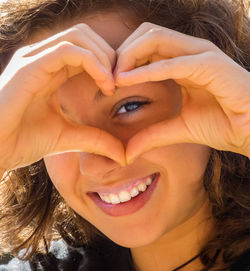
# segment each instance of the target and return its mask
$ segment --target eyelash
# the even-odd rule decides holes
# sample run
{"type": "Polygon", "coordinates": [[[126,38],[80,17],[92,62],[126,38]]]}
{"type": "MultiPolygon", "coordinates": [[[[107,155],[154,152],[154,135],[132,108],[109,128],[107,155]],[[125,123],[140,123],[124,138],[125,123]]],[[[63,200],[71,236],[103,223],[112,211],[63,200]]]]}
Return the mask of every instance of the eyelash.
{"type": "Polygon", "coordinates": [[[147,101],[138,101],[134,100],[136,101],[130,101],[123,104],[119,107],[115,114],[118,115],[120,115],[129,114],[139,110],[142,107],[147,104],[149,104],[149,102],[147,101]],[[131,111],[119,113],[120,110],[124,107],[126,111],[126,107],[130,106],[132,105],[137,105],[138,107],[134,109],[131,110],[131,111]]]}

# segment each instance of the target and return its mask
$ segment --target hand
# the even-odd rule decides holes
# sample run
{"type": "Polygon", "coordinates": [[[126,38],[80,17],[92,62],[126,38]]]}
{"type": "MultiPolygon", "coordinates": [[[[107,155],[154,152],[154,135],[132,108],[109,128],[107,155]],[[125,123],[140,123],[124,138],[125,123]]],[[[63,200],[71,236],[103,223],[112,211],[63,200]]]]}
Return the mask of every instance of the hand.
{"type": "Polygon", "coordinates": [[[91,76],[106,95],[111,95],[114,88],[114,83],[112,75],[112,67],[116,59],[116,53],[104,40],[86,25],[80,24],[38,43],[21,48],[15,54],[0,78],[0,144],[1,170],[9,170],[29,165],[48,155],[69,151],[79,151],[95,153],[106,156],[124,165],[124,148],[121,142],[105,131],[92,127],[78,125],[67,120],[61,110],[57,97],[57,88],[74,75],[86,71],[91,76]],[[112,144],[114,152],[110,152],[112,144]]]}
{"type": "Polygon", "coordinates": [[[117,49],[118,59],[115,74],[116,85],[121,87],[149,81],[159,81],[173,78],[182,88],[182,109],[179,115],[171,119],[153,125],[141,131],[130,140],[127,146],[127,159],[129,163],[139,155],[152,149],[167,145],[187,142],[207,145],[215,149],[236,152],[250,157],[250,73],[232,60],[210,41],[190,36],[159,26],[149,23],[144,23],[117,49]]]}

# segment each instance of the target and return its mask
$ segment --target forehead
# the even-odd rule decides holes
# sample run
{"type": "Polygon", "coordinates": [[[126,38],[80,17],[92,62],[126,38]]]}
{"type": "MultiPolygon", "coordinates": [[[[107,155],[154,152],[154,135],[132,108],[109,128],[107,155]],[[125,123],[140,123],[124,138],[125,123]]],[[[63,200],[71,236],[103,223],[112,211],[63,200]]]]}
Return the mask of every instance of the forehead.
{"type": "Polygon", "coordinates": [[[136,27],[131,15],[125,11],[118,11],[116,12],[109,12],[95,13],[88,15],[77,21],[77,23],[85,23],[89,25],[95,32],[106,40],[113,49],[117,49],[128,36],[134,31],[136,27]]]}
{"type": "Polygon", "coordinates": [[[99,35],[115,50],[119,47],[128,36],[135,30],[138,23],[136,19],[132,14],[125,10],[117,10],[119,11],[114,11],[98,12],[85,15],[80,18],[75,18],[71,21],[67,21],[62,25],[57,25],[52,29],[41,29],[32,34],[27,44],[38,42],[51,36],[57,33],[67,29],[77,24],[82,23],[89,25],[93,30],[95,32],[99,35]]]}

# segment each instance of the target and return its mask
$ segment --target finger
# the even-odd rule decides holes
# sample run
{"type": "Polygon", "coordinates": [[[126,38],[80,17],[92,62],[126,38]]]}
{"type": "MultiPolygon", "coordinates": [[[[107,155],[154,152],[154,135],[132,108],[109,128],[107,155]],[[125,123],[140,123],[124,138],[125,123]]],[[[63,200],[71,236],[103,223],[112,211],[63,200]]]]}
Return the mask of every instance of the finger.
{"type": "MultiPolygon", "coordinates": [[[[160,81],[170,79],[187,79],[194,80],[194,74],[196,70],[200,67],[198,62],[197,64],[197,59],[199,62],[199,56],[183,56],[170,59],[166,59],[155,62],[132,70],[133,71],[123,72],[118,75],[117,74],[116,83],[119,87],[124,86],[128,86],[133,84],[137,84],[145,82],[160,81]]],[[[200,84],[205,82],[197,76],[197,80],[199,80],[195,82],[200,84]]]]}
{"type": "Polygon", "coordinates": [[[160,28],[164,28],[162,27],[148,22],[144,22],[129,36],[128,37],[119,47],[116,51],[117,55],[119,56],[123,50],[135,40],[144,34],[151,29],[156,28],[154,27],[160,28]]]}
{"type": "Polygon", "coordinates": [[[70,42],[80,47],[87,49],[91,51],[96,55],[98,59],[109,72],[112,72],[112,67],[111,63],[115,61],[116,56],[115,52],[105,40],[96,33],[86,24],[78,24],[66,30],[61,32],[41,41],[31,45],[27,46],[22,50],[23,56],[29,57],[34,55],[48,48],[52,47],[61,42],[66,41],[70,42]]]}
{"type": "MultiPolygon", "coordinates": [[[[36,81],[32,89],[30,86],[32,82],[29,83],[29,87],[35,92],[47,85],[50,79],[52,74],[58,72],[67,66],[82,67],[82,71],[86,71],[96,82],[105,94],[109,95],[113,87],[113,82],[112,75],[110,75],[92,52],[68,42],[61,42],[53,47],[49,48],[32,57],[32,64],[34,72],[34,77],[36,80],[40,73],[41,78],[47,78],[47,80],[43,80],[43,86],[38,86],[36,81]]],[[[31,69],[31,66],[28,68],[31,69]]],[[[67,80],[67,78],[64,79],[67,80]]]]}
{"type": "Polygon", "coordinates": [[[199,90],[203,88],[215,97],[220,103],[222,100],[221,106],[226,113],[232,106],[230,102],[234,103],[237,99],[237,103],[242,106],[239,112],[244,109],[243,106],[245,102],[246,93],[244,91],[248,88],[240,85],[250,81],[245,79],[249,77],[249,73],[228,57],[222,53],[212,52],[208,51],[197,55],[182,56],[174,58],[163,60],[144,66],[140,67],[128,72],[120,73],[117,77],[115,82],[117,86],[122,87],[146,82],[173,79],[179,83],[190,82],[195,86],[199,86],[199,90]],[[231,81],[232,73],[238,80],[231,81]],[[226,101],[224,98],[230,95],[232,97],[226,101]],[[236,88],[239,91],[235,91],[236,88]]]}
{"type": "Polygon", "coordinates": [[[75,26],[77,27],[85,29],[86,27],[86,32],[85,32],[88,36],[90,38],[104,51],[106,55],[109,59],[109,62],[111,66],[110,68],[110,72],[112,72],[112,68],[113,68],[116,62],[116,51],[99,35],[89,26],[86,24],[79,24],[75,26]]]}
{"type": "Polygon", "coordinates": [[[216,46],[209,41],[202,39],[186,35],[170,29],[164,28],[154,28],[147,31],[129,44],[121,51],[119,52],[117,64],[116,74],[133,69],[135,67],[138,60],[148,58],[149,62],[152,55],[157,54],[166,58],[172,58],[184,55],[189,55],[198,54],[210,50],[219,50],[216,46]]]}
{"type": "Polygon", "coordinates": [[[157,148],[174,144],[183,143],[195,143],[199,144],[200,142],[193,137],[189,130],[180,116],[176,116],[178,117],[172,119],[161,122],[150,126],[142,130],[131,138],[127,144],[126,153],[126,158],[127,164],[131,164],[137,157],[147,152],[157,148]]]}
{"type": "Polygon", "coordinates": [[[68,79],[67,74],[64,70],[65,66],[82,67],[82,71],[86,70],[94,80],[98,82],[101,89],[103,90],[103,84],[108,84],[106,91],[108,95],[111,88],[110,82],[107,78],[108,76],[106,70],[103,69],[102,66],[93,53],[87,50],[74,45],[68,42],[63,42],[53,47],[47,49],[28,59],[21,59],[23,67],[21,68],[16,68],[16,62],[21,60],[14,57],[4,72],[2,79],[3,79],[0,83],[1,95],[0,106],[2,114],[0,115],[6,117],[0,122],[3,127],[11,122],[16,123],[21,119],[27,107],[35,97],[39,99],[38,95],[45,96],[53,93],[58,87],[58,83],[63,83],[68,79]],[[15,76],[15,80],[8,80],[8,75],[14,72],[15,76]],[[51,85],[51,81],[55,83],[55,85],[51,85]],[[9,108],[13,109],[9,113],[9,108]],[[54,77],[52,75],[56,73],[54,77]],[[1,83],[4,84],[2,87],[1,83]],[[28,63],[27,65],[24,61],[28,63]]]}
{"type": "Polygon", "coordinates": [[[50,144],[53,146],[48,152],[46,156],[62,153],[69,152],[85,152],[92,153],[108,157],[123,166],[125,165],[125,153],[123,144],[119,140],[103,130],[93,127],[76,125],[67,123],[65,127],[62,131],[60,135],[54,144],[50,144]]]}

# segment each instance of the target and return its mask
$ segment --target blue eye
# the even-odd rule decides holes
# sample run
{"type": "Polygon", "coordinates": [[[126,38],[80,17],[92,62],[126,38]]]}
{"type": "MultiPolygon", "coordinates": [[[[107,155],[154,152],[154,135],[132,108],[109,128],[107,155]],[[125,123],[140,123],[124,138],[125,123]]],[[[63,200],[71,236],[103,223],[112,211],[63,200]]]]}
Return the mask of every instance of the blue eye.
{"type": "Polygon", "coordinates": [[[128,102],[124,104],[117,110],[116,114],[120,115],[123,114],[129,113],[137,110],[141,107],[146,104],[148,104],[148,102],[146,101],[140,102],[142,101],[130,101],[132,102],[128,102]]]}

